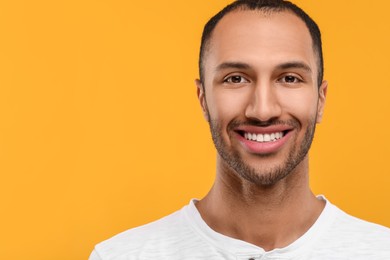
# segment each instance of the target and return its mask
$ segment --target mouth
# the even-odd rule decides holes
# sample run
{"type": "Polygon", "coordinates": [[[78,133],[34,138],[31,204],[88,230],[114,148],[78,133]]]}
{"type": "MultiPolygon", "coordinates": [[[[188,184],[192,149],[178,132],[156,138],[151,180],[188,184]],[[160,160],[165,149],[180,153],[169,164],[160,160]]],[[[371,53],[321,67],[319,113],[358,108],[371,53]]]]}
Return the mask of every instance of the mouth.
{"type": "Polygon", "coordinates": [[[269,142],[274,142],[284,137],[287,132],[288,131],[279,131],[281,132],[265,133],[266,134],[257,133],[241,132],[240,135],[243,136],[246,140],[258,142],[262,143],[269,142]]]}
{"type": "Polygon", "coordinates": [[[248,129],[236,131],[239,140],[241,144],[245,149],[251,153],[258,154],[269,154],[274,153],[281,149],[285,144],[291,137],[290,133],[294,129],[289,129],[283,128],[285,129],[248,129]]]}
{"type": "Polygon", "coordinates": [[[275,124],[267,126],[241,125],[234,129],[237,139],[244,149],[250,153],[255,154],[268,154],[275,153],[285,147],[287,142],[291,139],[296,128],[291,124],[275,124]]]}

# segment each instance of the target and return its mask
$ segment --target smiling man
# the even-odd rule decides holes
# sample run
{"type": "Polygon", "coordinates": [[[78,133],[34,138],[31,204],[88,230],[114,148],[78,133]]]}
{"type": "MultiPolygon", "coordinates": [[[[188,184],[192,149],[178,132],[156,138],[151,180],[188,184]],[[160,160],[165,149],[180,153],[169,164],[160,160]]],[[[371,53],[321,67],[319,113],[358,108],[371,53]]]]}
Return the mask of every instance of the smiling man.
{"type": "Polygon", "coordinates": [[[390,229],[363,221],[348,215],[333,205],[322,196],[315,196],[309,186],[309,165],[308,154],[317,123],[321,122],[327,91],[327,82],[323,80],[323,62],[320,31],[314,21],[300,9],[290,2],[278,0],[241,0],[233,3],[214,16],[205,26],[202,38],[199,63],[200,77],[196,82],[200,104],[205,118],[208,122],[217,151],[217,169],[215,183],[206,197],[201,200],[192,200],[188,206],[156,222],[127,231],[97,245],[91,256],[90,260],[123,259],[324,259],[390,259],[390,229]]]}

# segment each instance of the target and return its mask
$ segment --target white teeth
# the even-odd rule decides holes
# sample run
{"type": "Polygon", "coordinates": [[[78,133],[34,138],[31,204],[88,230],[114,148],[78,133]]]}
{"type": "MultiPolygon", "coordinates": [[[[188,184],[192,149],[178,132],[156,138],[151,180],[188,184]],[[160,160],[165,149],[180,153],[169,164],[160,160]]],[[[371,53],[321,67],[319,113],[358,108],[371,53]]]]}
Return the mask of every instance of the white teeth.
{"type": "Polygon", "coordinates": [[[249,133],[245,132],[244,135],[245,139],[253,141],[262,142],[266,142],[275,141],[283,137],[283,132],[278,132],[267,134],[261,134],[249,133]]]}

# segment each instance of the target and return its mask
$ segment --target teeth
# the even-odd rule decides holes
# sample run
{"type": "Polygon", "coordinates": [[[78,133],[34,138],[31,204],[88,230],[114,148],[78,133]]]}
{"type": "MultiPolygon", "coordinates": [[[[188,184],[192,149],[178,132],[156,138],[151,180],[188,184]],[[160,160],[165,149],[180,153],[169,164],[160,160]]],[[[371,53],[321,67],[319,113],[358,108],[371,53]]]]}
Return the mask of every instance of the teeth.
{"type": "Polygon", "coordinates": [[[275,132],[277,133],[264,134],[246,133],[244,133],[244,135],[245,139],[253,141],[262,142],[266,142],[275,141],[283,137],[283,132],[275,132]]]}

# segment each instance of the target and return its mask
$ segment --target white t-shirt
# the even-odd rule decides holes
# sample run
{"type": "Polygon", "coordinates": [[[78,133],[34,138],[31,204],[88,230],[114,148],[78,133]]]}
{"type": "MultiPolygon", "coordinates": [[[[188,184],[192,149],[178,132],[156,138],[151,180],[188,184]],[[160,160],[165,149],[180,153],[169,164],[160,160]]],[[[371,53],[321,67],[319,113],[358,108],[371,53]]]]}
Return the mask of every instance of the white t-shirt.
{"type": "MultiPolygon", "coordinates": [[[[382,226],[364,221],[349,215],[327,201],[324,210],[310,229],[301,237],[287,247],[279,248],[266,252],[261,248],[252,244],[223,235],[214,231],[204,222],[195,205],[196,200],[192,200],[189,205],[174,213],[152,223],[125,231],[97,245],[88,260],[181,260],[196,259],[219,260],[223,259],[232,260],[272,259],[285,260],[289,259],[304,260],[308,259],[323,260],[343,260],[347,259],[360,260],[390,260],[390,229],[382,226]]],[[[323,196],[318,198],[326,200],[323,196]]]]}

